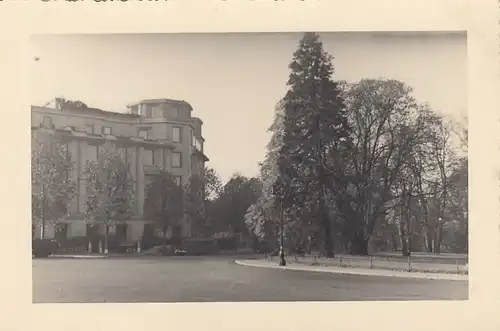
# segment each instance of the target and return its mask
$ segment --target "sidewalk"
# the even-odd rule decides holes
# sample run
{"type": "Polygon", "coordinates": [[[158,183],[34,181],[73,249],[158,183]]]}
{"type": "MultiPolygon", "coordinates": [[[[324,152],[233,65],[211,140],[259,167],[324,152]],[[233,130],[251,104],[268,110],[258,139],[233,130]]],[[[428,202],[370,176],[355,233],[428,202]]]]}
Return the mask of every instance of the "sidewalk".
{"type": "Polygon", "coordinates": [[[106,258],[127,257],[138,257],[146,255],[143,253],[125,253],[121,254],[115,253],[111,253],[107,255],[101,254],[84,254],[86,253],[76,254],[67,253],[63,254],[55,254],[50,256],[49,258],[53,258],[84,259],[99,259],[106,258]]]}
{"type": "Polygon", "coordinates": [[[468,275],[458,274],[435,273],[413,272],[396,271],[390,270],[358,268],[351,268],[327,266],[315,266],[291,263],[284,267],[278,265],[277,260],[272,261],[259,259],[261,260],[236,260],[235,263],[242,266],[253,267],[269,268],[291,270],[301,271],[324,272],[338,274],[360,275],[369,276],[380,276],[402,278],[443,280],[468,281],[468,275]]]}
{"type": "Polygon", "coordinates": [[[91,259],[106,258],[107,256],[99,254],[55,254],[53,255],[52,255],[48,258],[65,258],[84,259],[91,259]]]}

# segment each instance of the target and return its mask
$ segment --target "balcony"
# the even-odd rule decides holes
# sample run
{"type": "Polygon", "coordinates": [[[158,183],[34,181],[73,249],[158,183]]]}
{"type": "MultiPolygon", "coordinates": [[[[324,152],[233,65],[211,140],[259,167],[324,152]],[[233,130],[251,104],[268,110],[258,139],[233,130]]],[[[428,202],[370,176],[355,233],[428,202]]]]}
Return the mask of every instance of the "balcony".
{"type": "Polygon", "coordinates": [[[197,138],[193,136],[192,139],[192,145],[197,151],[202,152],[203,152],[203,145],[200,139],[197,138]]]}

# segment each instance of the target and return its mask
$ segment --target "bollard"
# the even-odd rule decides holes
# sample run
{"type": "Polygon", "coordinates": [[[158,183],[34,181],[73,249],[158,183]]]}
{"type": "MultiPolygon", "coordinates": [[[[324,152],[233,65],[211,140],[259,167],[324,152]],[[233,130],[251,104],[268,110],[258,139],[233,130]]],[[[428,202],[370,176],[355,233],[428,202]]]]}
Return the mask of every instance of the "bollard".
{"type": "Polygon", "coordinates": [[[93,242],[89,241],[88,246],[88,250],[89,254],[92,254],[92,243],[93,242]]]}
{"type": "Polygon", "coordinates": [[[411,272],[412,271],[411,260],[411,256],[408,256],[408,272],[411,272]]]}
{"type": "Polygon", "coordinates": [[[373,269],[373,256],[370,256],[370,269],[373,269]]]}
{"type": "Polygon", "coordinates": [[[140,253],[141,251],[141,244],[139,239],[137,242],[137,252],[140,253]]]}

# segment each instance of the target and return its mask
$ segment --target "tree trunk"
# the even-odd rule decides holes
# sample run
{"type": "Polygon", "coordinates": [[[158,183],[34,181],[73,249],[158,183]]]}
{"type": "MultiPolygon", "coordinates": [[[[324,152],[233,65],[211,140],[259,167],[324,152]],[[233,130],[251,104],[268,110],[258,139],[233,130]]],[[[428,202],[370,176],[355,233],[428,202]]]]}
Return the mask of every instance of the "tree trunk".
{"type": "Polygon", "coordinates": [[[324,195],[320,198],[319,205],[319,210],[323,228],[324,234],[324,251],[325,257],[330,258],[334,258],[335,256],[333,249],[333,245],[332,230],[331,223],[327,213],[324,199],[324,195]]]}
{"type": "Polygon", "coordinates": [[[402,256],[409,256],[408,245],[406,238],[402,237],[401,240],[401,252],[402,256]]]}
{"type": "Polygon", "coordinates": [[[434,251],[433,238],[433,234],[429,226],[427,226],[427,228],[425,232],[426,250],[429,253],[433,253],[434,251]]]}
{"type": "Polygon", "coordinates": [[[396,235],[395,233],[391,233],[391,237],[392,249],[393,251],[397,251],[398,249],[398,247],[396,235]]]}
{"type": "Polygon", "coordinates": [[[401,246],[401,252],[402,256],[408,256],[409,246],[408,240],[407,217],[407,213],[405,213],[404,208],[406,208],[406,203],[403,208],[403,205],[399,206],[399,220],[398,225],[399,235],[401,246]]]}
{"type": "Polygon", "coordinates": [[[368,255],[368,240],[366,239],[365,238],[363,234],[357,233],[351,238],[350,242],[349,247],[348,253],[354,255],[368,255]]]}
{"type": "Polygon", "coordinates": [[[439,224],[436,233],[435,249],[434,252],[436,254],[440,254],[441,249],[442,233],[442,224],[439,224]]]}
{"type": "Polygon", "coordinates": [[[402,224],[399,224],[399,234],[401,246],[401,250],[402,256],[408,256],[409,254],[408,255],[409,250],[406,232],[404,231],[403,226],[402,224]]]}
{"type": "Polygon", "coordinates": [[[104,254],[108,254],[108,239],[109,229],[109,225],[107,224],[105,224],[104,241],[104,254]]]}
{"type": "Polygon", "coordinates": [[[167,243],[167,236],[168,226],[163,226],[163,242],[162,247],[164,252],[165,251],[167,243]]]}
{"type": "Polygon", "coordinates": [[[44,239],[45,237],[45,192],[44,185],[42,185],[42,196],[41,217],[41,228],[40,239],[44,239]]]}
{"type": "Polygon", "coordinates": [[[464,247],[465,253],[468,253],[468,220],[466,217],[465,222],[466,222],[465,225],[465,232],[464,243],[464,247]]]}

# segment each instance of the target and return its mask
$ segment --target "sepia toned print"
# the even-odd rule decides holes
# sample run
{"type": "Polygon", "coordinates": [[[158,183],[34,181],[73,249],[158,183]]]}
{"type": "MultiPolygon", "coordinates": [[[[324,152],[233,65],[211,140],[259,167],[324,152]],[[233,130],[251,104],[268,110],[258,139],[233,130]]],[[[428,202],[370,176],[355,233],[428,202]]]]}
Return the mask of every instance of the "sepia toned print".
{"type": "Polygon", "coordinates": [[[34,82],[35,98],[31,107],[33,302],[179,302],[413,300],[463,300],[468,298],[468,181],[466,85],[465,76],[466,36],[461,34],[409,35],[402,34],[308,33],[299,34],[62,36],[35,38],[34,82]],[[119,48],[131,53],[106,67],[90,58],[103,53],[109,55],[119,48]],[[80,54],[69,49],[79,41],[85,47],[80,54]],[[88,66],[82,71],[71,58],[72,54],[88,66]],[[116,84],[105,91],[99,79],[116,84]]]}

